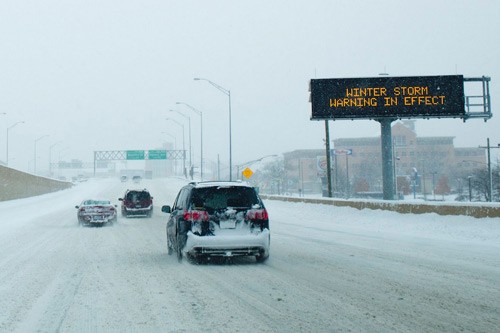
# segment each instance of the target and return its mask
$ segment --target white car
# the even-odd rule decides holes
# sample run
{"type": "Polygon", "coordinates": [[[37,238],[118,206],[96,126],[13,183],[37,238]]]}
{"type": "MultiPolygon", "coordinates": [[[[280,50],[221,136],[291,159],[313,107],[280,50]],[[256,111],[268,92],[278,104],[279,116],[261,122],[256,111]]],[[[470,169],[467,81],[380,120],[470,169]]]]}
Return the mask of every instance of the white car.
{"type": "Polygon", "coordinates": [[[110,200],[104,200],[88,199],[82,201],[80,205],[74,207],[78,209],[77,214],[77,218],[80,225],[103,225],[108,224],[110,225],[117,221],[117,214],[116,205],[112,204],[110,200]]]}

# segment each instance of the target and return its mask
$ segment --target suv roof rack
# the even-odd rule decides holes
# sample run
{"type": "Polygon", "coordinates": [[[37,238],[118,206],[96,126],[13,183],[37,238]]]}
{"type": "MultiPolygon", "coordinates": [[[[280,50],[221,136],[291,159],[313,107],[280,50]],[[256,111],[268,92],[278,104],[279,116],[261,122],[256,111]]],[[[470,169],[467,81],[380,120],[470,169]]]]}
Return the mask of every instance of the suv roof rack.
{"type": "Polygon", "coordinates": [[[215,186],[220,185],[218,186],[236,185],[247,186],[252,187],[254,186],[245,181],[239,180],[236,181],[220,180],[218,181],[196,181],[190,182],[187,184],[195,187],[200,186],[208,186],[212,185],[215,186]]]}

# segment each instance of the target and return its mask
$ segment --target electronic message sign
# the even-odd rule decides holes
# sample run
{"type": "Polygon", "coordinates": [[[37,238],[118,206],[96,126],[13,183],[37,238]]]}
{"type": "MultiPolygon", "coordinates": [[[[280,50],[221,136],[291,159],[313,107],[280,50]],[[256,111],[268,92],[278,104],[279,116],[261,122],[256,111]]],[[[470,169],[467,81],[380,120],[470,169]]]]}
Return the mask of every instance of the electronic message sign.
{"type": "Polygon", "coordinates": [[[464,93],[464,80],[462,75],[454,75],[452,76],[396,77],[355,78],[333,79],[311,79],[310,84],[310,99],[312,107],[311,120],[334,119],[363,119],[396,118],[463,118],[465,114],[464,93]]]}

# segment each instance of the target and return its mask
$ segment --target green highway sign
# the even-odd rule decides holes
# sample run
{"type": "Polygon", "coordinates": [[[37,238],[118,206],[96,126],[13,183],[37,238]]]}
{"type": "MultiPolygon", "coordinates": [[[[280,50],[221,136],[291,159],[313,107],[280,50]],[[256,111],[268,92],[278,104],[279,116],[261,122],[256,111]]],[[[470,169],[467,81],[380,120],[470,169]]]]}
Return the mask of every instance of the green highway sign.
{"type": "Polygon", "coordinates": [[[148,153],[148,158],[151,160],[163,160],[167,159],[167,154],[166,150],[149,150],[148,153]]]}
{"type": "Polygon", "coordinates": [[[144,160],[145,158],[145,151],[143,150],[127,150],[126,153],[126,159],[129,160],[144,160]]]}

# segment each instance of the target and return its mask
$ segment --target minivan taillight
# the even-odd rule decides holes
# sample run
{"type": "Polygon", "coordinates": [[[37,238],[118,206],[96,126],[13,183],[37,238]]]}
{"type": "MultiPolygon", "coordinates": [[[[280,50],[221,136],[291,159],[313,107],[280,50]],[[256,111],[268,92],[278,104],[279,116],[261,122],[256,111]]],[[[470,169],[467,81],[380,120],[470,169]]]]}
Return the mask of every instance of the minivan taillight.
{"type": "Polygon", "coordinates": [[[207,212],[208,211],[196,210],[188,210],[190,211],[185,211],[183,215],[184,219],[184,220],[193,222],[200,221],[209,221],[209,216],[207,212]]]}
{"type": "Polygon", "coordinates": [[[256,221],[264,221],[269,219],[268,213],[266,209],[250,209],[252,210],[248,210],[246,214],[246,218],[247,220],[256,221]]]}

